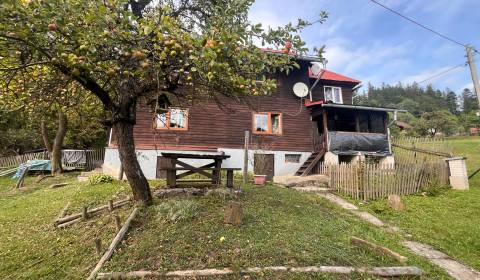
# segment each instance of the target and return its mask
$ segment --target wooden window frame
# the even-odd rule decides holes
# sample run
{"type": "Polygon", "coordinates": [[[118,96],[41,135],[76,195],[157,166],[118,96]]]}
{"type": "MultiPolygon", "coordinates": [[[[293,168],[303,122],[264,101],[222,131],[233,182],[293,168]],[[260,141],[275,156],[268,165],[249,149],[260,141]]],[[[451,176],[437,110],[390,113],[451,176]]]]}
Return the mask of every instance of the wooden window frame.
{"type": "Polygon", "coordinates": [[[166,116],[166,123],[165,127],[157,127],[157,119],[158,113],[154,111],[154,128],[157,129],[161,130],[180,131],[186,131],[188,130],[189,122],[189,109],[185,109],[177,107],[171,107],[167,109],[166,116]],[[170,127],[171,113],[172,108],[174,110],[180,110],[185,111],[185,117],[186,119],[184,128],[173,127],[170,127]]]}
{"type": "Polygon", "coordinates": [[[324,88],[324,97],[325,101],[329,101],[328,100],[326,96],[326,88],[332,88],[332,96],[333,100],[330,100],[333,102],[337,104],[344,104],[343,101],[343,94],[342,89],[341,87],[333,86],[329,86],[325,85],[324,88]],[[340,93],[340,102],[335,102],[334,93],[334,89],[339,89],[340,93]]]}
{"type": "Polygon", "coordinates": [[[252,134],[271,135],[283,135],[283,113],[279,112],[253,112],[252,115],[252,134]],[[256,128],[256,121],[255,116],[257,115],[267,115],[268,117],[268,130],[263,132],[261,131],[257,131],[256,128]],[[272,114],[279,115],[280,120],[279,121],[279,133],[273,133],[272,130],[272,125],[271,116],[272,114]]]}

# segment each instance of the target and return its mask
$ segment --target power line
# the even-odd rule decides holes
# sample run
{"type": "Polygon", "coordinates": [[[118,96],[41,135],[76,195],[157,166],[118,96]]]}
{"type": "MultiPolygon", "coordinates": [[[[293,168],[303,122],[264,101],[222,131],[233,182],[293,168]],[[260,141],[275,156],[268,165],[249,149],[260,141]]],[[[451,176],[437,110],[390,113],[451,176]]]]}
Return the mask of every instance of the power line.
{"type": "Polygon", "coordinates": [[[417,84],[420,84],[438,77],[443,75],[456,69],[462,67],[464,67],[468,64],[464,63],[463,63],[445,70],[436,74],[433,75],[421,81],[417,82],[417,84]]]}
{"type": "MultiPolygon", "coordinates": [[[[411,22],[423,28],[424,29],[429,31],[451,42],[461,46],[464,47],[468,46],[465,44],[460,43],[460,42],[449,37],[426,26],[402,14],[375,0],[369,0],[372,2],[395,14],[405,19],[406,20],[411,22]]],[[[474,50],[477,52],[479,51],[474,50]]]]}

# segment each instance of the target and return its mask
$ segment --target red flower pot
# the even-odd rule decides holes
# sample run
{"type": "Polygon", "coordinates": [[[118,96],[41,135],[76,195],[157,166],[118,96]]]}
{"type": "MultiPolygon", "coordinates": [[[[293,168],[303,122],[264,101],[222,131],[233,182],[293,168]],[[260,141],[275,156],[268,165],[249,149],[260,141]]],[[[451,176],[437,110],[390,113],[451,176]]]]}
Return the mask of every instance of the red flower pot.
{"type": "Polygon", "coordinates": [[[254,184],[257,185],[265,185],[266,181],[266,175],[254,175],[254,184]]]}

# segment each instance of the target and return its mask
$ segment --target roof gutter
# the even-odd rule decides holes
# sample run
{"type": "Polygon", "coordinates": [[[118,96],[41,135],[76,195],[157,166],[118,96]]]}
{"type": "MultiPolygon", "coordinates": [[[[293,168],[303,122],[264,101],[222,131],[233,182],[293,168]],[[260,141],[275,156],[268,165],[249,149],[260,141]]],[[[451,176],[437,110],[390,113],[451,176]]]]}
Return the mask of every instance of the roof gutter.
{"type": "Polygon", "coordinates": [[[363,106],[351,105],[339,104],[329,103],[325,103],[320,105],[323,107],[340,108],[356,109],[361,110],[381,111],[386,112],[407,112],[407,110],[391,108],[373,107],[363,106]]]}

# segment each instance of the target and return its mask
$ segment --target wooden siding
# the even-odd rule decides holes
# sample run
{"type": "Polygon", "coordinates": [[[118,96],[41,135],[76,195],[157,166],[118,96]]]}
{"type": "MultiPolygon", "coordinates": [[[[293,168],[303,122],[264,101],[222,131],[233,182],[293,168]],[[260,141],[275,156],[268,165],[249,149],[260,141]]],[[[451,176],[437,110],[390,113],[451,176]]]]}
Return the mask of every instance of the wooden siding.
{"type": "MultiPolygon", "coordinates": [[[[260,142],[269,149],[274,150],[299,151],[312,151],[314,130],[317,127],[312,124],[310,110],[304,106],[301,110],[300,101],[293,93],[293,85],[300,81],[310,85],[314,82],[307,75],[308,62],[301,62],[301,70],[295,70],[289,75],[279,79],[277,91],[270,96],[250,97],[241,102],[233,99],[223,98],[219,99],[229,108],[221,108],[213,101],[205,101],[186,106],[176,105],[174,106],[189,109],[188,131],[180,131],[156,130],[153,127],[154,113],[152,108],[143,103],[139,104],[137,112],[137,120],[134,129],[135,144],[138,149],[151,149],[156,148],[160,150],[170,149],[181,150],[214,150],[218,148],[243,148],[244,142],[244,131],[252,129],[253,121],[252,112],[282,112],[282,135],[265,135],[251,134],[251,142],[253,146],[260,142]]],[[[342,88],[344,103],[351,104],[351,88],[342,88]]],[[[318,87],[323,91],[323,83],[319,83],[318,87]]]]}

